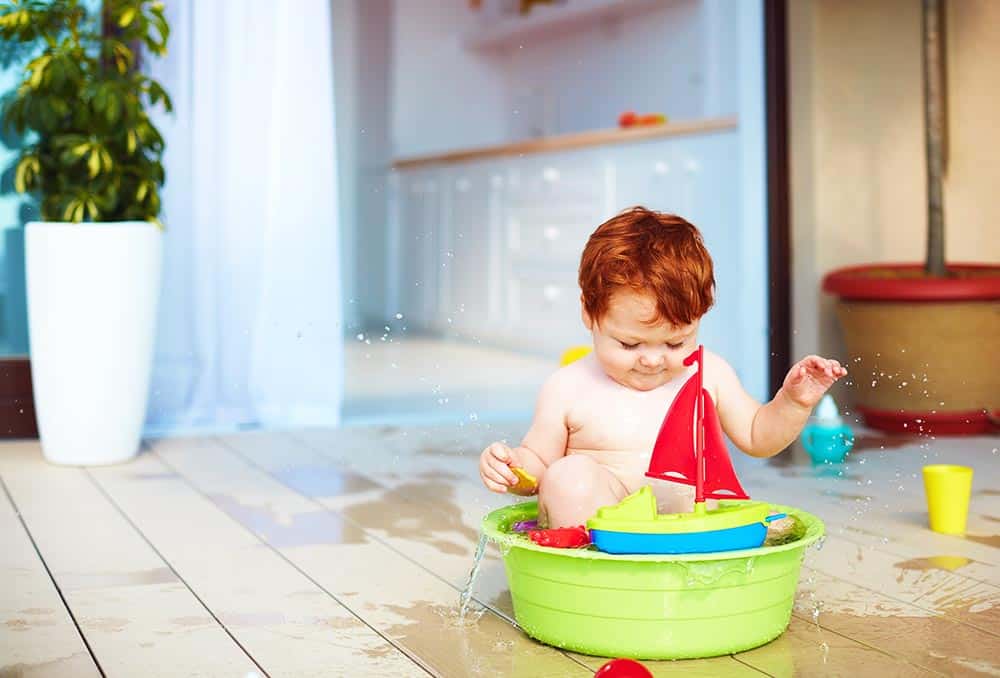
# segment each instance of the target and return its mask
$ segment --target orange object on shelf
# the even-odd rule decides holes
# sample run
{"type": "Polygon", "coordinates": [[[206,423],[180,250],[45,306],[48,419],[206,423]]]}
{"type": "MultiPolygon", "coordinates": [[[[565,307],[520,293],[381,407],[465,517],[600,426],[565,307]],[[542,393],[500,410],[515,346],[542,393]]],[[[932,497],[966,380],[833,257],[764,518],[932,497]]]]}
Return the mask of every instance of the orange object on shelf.
{"type": "Polygon", "coordinates": [[[638,114],[633,111],[625,111],[620,115],[618,120],[619,126],[624,128],[636,126],[644,126],[665,124],[668,118],[663,114],[659,113],[647,114],[638,114]]]}

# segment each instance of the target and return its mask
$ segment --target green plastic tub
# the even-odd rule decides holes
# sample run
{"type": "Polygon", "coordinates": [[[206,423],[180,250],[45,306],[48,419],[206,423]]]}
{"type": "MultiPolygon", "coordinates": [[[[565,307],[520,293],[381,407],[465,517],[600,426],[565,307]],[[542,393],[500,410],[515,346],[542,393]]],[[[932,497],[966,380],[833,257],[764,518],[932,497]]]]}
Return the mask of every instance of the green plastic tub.
{"type": "Polygon", "coordinates": [[[736,551],[682,555],[611,555],[592,549],[557,549],[535,545],[525,535],[509,532],[509,526],[518,521],[536,519],[537,502],[526,502],[495,510],[483,519],[483,533],[498,544],[503,556],[517,622],[528,635],[547,644],[590,655],[644,659],[702,658],[739,652],[765,644],[785,631],[789,622],[805,549],[821,537],[825,527],[814,515],[789,507],[773,505],[774,510],[797,518],[801,536],[786,544],[736,551]]]}

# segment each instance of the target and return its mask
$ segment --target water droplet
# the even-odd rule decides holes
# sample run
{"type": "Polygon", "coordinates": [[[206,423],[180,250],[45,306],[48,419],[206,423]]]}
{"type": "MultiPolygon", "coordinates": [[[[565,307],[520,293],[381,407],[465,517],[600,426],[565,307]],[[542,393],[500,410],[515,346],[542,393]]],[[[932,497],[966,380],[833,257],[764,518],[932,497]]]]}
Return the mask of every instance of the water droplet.
{"type": "Polygon", "coordinates": [[[366,338],[365,337],[363,333],[360,333],[356,335],[357,340],[362,341],[366,338]]]}

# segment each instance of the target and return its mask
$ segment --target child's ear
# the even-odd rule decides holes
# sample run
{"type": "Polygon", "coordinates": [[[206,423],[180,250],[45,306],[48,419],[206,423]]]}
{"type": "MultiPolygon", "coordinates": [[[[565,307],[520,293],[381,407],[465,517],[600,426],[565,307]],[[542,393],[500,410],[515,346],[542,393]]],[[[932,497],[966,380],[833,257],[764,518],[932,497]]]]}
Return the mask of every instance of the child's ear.
{"type": "Polygon", "coordinates": [[[581,318],[584,325],[588,331],[592,331],[593,327],[593,321],[591,317],[588,313],[584,304],[584,300],[582,294],[580,299],[581,303],[581,318]]]}

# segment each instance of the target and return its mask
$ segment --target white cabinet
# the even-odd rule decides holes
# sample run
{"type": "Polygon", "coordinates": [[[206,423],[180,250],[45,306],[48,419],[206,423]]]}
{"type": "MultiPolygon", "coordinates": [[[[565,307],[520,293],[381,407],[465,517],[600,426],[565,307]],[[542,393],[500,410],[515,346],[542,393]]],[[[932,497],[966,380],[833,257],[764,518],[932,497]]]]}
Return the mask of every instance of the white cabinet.
{"type": "Polygon", "coordinates": [[[569,345],[589,341],[580,319],[577,271],[583,246],[598,225],[621,209],[637,205],[682,215],[700,228],[715,262],[718,287],[716,307],[703,322],[702,342],[723,355],[739,356],[742,317],[737,299],[749,266],[763,269],[764,262],[745,262],[740,255],[741,234],[738,131],[727,130],[714,133],[660,138],[632,144],[449,164],[398,172],[394,191],[396,204],[390,282],[400,309],[410,320],[409,327],[457,334],[482,341],[554,356],[569,345]]]}
{"type": "Polygon", "coordinates": [[[387,316],[403,313],[407,328],[411,331],[431,330],[435,316],[442,309],[438,302],[441,259],[441,171],[426,170],[412,173],[400,173],[391,184],[393,188],[393,199],[389,254],[390,260],[387,268],[389,289],[387,316]]]}
{"type": "Polygon", "coordinates": [[[498,262],[499,250],[495,211],[500,205],[503,177],[499,170],[479,164],[462,164],[450,169],[443,180],[447,185],[442,213],[442,237],[443,253],[439,260],[441,285],[438,296],[441,310],[432,325],[441,330],[452,329],[461,334],[478,339],[492,327],[499,315],[498,262]]]}
{"type": "Polygon", "coordinates": [[[740,349],[741,310],[738,303],[740,286],[748,264],[763,267],[765,262],[745,262],[740,251],[742,224],[739,212],[740,201],[739,150],[737,134],[723,133],[673,138],[666,142],[652,143],[630,149],[620,148],[616,184],[623,204],[642,204],[652,209],[680,215],[698,227],[713,259],[716,282],[716,300],[714,308],[702,321],[699,338],[706,346],[725,356],[739,355],[740,349]]]}

